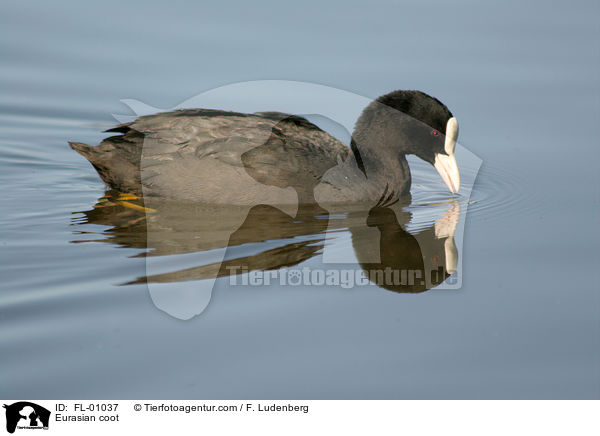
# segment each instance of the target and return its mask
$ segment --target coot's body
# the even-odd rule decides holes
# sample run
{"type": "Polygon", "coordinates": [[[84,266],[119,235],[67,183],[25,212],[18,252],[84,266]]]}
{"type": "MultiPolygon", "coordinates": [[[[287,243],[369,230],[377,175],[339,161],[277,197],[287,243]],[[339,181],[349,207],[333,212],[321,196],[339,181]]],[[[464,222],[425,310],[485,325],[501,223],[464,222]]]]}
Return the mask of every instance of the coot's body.
{"type": "Polygon", "coordinates": [[[415,154],[435,166],[451,191],[459,191],[459,177],[454,154],[458,125],[449,110],[438,100],[418,91],[395,91],[376,100],[367,107],[357,122],[350,148],[305,119],[297,116],[273,112],[250,114],[204,109],[179,110],[141,117],[107,131],[119,134],[106,139],[97,147],[71,142],[73,148],[88,159],[108,186],[126,193],[207,203],[256,205],[262,204],[377,202],[385,192],[390,198],[397,198],[410,193],[411,177],[405,154],[415,154]]]}

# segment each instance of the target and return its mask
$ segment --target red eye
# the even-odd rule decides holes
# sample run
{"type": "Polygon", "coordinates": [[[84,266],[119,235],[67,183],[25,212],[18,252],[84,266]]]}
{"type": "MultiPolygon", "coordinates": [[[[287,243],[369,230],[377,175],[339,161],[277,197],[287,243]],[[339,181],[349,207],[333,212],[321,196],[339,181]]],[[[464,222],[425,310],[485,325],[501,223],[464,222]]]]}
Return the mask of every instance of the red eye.
{"type": "Polygon", "coordinates": [[[439,132],[436,130],[432,130],[431,133],[434,137],[438,137],[440,136],[440,132],[439,132]]]}

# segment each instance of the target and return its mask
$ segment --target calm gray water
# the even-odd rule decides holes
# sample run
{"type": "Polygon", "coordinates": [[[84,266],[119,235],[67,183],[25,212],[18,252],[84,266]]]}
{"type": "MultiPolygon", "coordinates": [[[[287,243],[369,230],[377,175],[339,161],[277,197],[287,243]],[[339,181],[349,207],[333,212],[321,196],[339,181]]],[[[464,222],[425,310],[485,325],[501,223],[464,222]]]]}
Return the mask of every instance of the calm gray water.
{"type": "MultiPolygon", "coordinates": [[[[600,103],[598,2],[505,2],[489,6],[476,1],[396,3],[310,2],[260,4],[230,1],[190,6],[177,1],[131,5],[111,0],[88,4],[62,1],[45,3],[4,2],[0,16],[0,184],[2,188],[0,224],[0,398],[359,398],[600,398],[600,298],[598,282],[599,211],[598,128],[600,103]],[[483,160],[466,218],[461,249],[462,288],[401,295],[373,286],[350,289],[335,287],[231,287],[227,279],[219,279],[204,313],[185,322],[155,308],[146,284],[118,285],[146,276],[146,262],[133,242],[115,239],[112,225],[88,221],[86,215],[105,193],[105,187],[89,164],[66,145],[69,140],[97,144],[115,120],[111,114],[130,113],[120,101],[129,97],[159,108],[170,108],[202,92],[234,82],[281,79],[323,84],[373,98],[395,89],[420,89],[446,102],[460,122],[460,143],[483,160]]],[[[318,255],[299,265],[315,265],[318,255]]]]}

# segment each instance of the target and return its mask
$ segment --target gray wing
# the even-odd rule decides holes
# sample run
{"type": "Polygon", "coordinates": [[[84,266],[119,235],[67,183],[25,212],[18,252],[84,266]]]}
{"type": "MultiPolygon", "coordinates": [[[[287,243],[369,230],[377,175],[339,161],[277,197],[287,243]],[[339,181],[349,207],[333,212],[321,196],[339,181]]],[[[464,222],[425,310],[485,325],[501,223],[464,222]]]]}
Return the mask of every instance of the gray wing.
{"type": "Polygon", "coordinates": [[[139,154],[140,182],[144,195],[217,203],[238,204],[262,204],[265,198],[270,199],[269,203],[297,203],[297,195],[291,189],[314,188],[323,173],[347,157],[349,150],[345,145],[303,118],[273,113],[255,115],[198,109],[194,110],[182,110],[141,117],[134,122],[118,126],[110,131],[124,133],[119,137],[109,138],[112,142],[135,138],[138,142],[139,154]]]}

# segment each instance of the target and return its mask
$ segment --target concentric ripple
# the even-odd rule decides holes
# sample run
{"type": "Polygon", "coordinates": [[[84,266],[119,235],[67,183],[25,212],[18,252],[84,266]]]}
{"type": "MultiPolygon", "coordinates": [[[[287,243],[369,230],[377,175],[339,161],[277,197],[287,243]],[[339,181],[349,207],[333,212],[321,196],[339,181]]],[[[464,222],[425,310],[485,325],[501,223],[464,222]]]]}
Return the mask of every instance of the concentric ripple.
{"type": "Polygon", "coordinates": [[[463,207],[468,207],[468,220],[495,220],[510,214],[518,213],[520,215],[533,213],[541,207],[538,200],[526,196],[522,187],[526,185],[525,181],[517,174],[508,170],[499,168],[484,162],[480,169],[468,166],[461,166],[461,177],[465,180],[475,181],[471,186],[463,186],[460,193],[455,195],[450,194],[435,171],[425,162],[418,160],[410,161],[413,182],[412,187],[412,202],[409,209],[414,213],[413,224],[418,227],[425,226],[436,220],[440,213],[440,209],[445,210],[453,203],[457,202],[463,207]]]}

